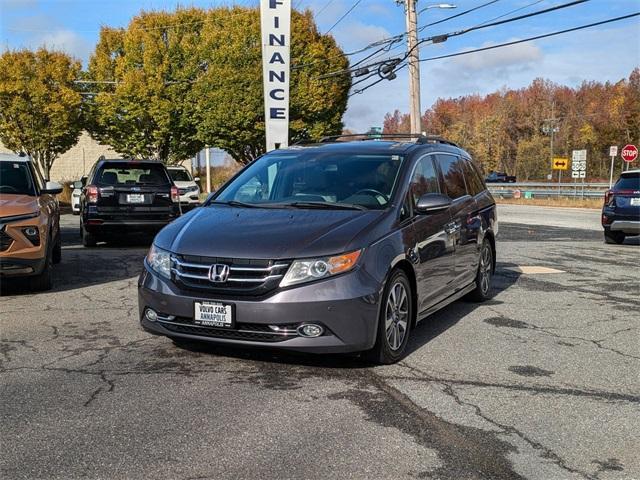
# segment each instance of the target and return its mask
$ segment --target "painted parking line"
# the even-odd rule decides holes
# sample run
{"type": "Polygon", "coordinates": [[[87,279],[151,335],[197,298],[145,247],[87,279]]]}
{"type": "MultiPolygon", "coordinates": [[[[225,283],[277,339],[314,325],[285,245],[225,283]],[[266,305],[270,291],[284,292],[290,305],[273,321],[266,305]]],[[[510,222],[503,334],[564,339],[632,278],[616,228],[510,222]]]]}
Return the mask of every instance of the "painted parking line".
{"type": "Polygon", "coordinates": [[[550,274],[565,273],[564,271],[547,267],[537,266],[525,266],[521,266],[505,267],[505,270],[509,270],[517,273],[526,274],[550,274]]]}

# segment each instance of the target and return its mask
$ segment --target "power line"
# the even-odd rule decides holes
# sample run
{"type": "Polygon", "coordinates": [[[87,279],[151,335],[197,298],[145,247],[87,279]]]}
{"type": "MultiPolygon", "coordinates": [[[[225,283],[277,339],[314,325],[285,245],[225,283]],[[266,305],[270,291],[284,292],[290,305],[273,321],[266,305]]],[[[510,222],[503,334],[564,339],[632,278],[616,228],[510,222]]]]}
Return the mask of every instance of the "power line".
{"type": "Polygon", "coordinates": [[[334,0],[330,0],[317,12],[316,12],[314,16],[317,18],[320,15],[334,2],[334,0]]]}
{"type": "Polygon", "coordinates": [[[481,48],[450,54],[421,59],[418,61],[422,62],[454,57],[479,52],[499,48],[536,40],[589,28],[623,20],[634,17],[640,16],[640,12],[636,12],[634,13],[597,22],[559,31],[544,34],[519,40],[481,48]]]}
{"type": "Polygon", "coordinates": [[[488,2],[487,2],[478,6],[445,18],[425,25],[419,28],[418,31],[421,31],[428,27],[433,26],[464,15],[498,2],[500,0],[493,0],[488,2]]]}
{"type": "Polygon", "coordinates": [[[330,33],[332,30],[334,28],[347,16],[353,11],[362,0],[356,0],[356,1],[333,25],[324,33],[326,34],[330,33]]]}
{"type": "MultiPolygon", "coordinates": [[[[631,14],[626,15],[575,27],[563,30],[552,32],[523,39],[491,46],[449,54],[420,59],[420,62],[432,61],[460,56],[500,48],[550,37],[573,32],[581,30],[611,23],[635,17],[640,16],[640,12],[636,12],[631,14]]],[[[393,72],[396,72],[407,66],[406,59],[398,59],[400,62],[393,72]]],[[[361,93],[371,86],[378,82],[375,83],[358,90],[357,93],[361,93]]]]}

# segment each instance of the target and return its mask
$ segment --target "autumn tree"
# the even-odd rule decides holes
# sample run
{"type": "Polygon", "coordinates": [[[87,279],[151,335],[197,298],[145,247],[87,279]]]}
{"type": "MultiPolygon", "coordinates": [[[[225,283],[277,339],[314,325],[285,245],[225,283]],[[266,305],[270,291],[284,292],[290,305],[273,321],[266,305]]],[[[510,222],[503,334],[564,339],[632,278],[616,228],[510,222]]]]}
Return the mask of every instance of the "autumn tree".
{"type": "MultiPolygon", "coordinates": [[[[248,162],[265,151],[260,18],[258,9],[235,7],[213,9],[181,8],[174,12],[144,12],[134,18],[126,29],[102,28],[98,44],[89,64],[89,76],[95,96],[88,96],[87,107],[90,133],[100,141],[112,145],[118,152],[134,157],[151,157],[166,162],[178,161],[192,156],[206,145],[223,148],[242,164],[248,162]]],[[[318,33],[311,14],[293,11],[291,28],[291,57],[290,140],[340,133],[350,84],[348,76],[342,79],[322,79],[318,77],[329,69],[345,69],[349,64],[332,37],[318,33]]]]}
{"type": "Polygon", "coordinates": [[[204,144],[197,138],[194,107],[190,94],[194,80],[201,71],[198,50],[205,14],[201,9],[189,8],[170,13],[164,12],[144,12],[134,18],[126,29],[102,28],[99,41],[89,63],[88,84],[97,95],[87,97],[88,129],[94,138],[111,146],[119,153],[136,158],[155,158],[169,163],[189,158],[203,148],[204,144]]]}
{"type": "Polygon", "coordinates": [[[81,96],[75,88],[75,82],[81,70],[81,64],[66,54],[41,48],[34,52],[28,50],[6,51],[0,55],[0,139],[6,147],[16,152],[24,152],[33,158],[36,166],[44,178],[49,178],[49,172],[56,158],[77,143],[81,130],[81,96]]]}
{"type": "MultiPolygon", "coordinates": [[[[235,7],[214,9],[207,12],[207,21],[203,24],[200,57],[206,71],[198,77],[191,93],[191,101],[196,105],[198,121],[198,138],[208,145],[213,145],[228,151],[239,163],[248,163],[265,151],[265,125],[263,96],[260,21],[259,10],[250,8],[235,7]]],[[[308,138],[318,138],[325,135],[338,134],[343,130],[342,117],[345,110],[350,83],[349,76],[326,78],[320,78],[321,73],[348,68],[348,61],[332,36],[319,34],[310,10],[304,13],[291,11],[291,60],[289,129],[291,142],[308,138]]]]}

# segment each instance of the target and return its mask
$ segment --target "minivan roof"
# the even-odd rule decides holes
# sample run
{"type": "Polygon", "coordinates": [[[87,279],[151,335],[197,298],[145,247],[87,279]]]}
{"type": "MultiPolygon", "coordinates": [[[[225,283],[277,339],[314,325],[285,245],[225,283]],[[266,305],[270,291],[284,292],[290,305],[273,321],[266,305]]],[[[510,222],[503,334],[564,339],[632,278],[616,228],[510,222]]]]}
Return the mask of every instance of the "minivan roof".
{"type": "Polygon", "coordinates": [[[414,150],[433,150],[444,151],[454,153],[463,153],[469,156],[463,149],[447,143],[417,143],[413,141],[403,141],[381,140],[370,139],[372,140],[348,141],[344,141],[325,143],[312,143],[306,144],[294,145],[282,150],[293,152],[306,149],[312,149],[319,152],[330,152],[335,153],[339,152],[348,153],[374,154],[386,153],[390,154],[399,153],[406,154],[414,150]]]}

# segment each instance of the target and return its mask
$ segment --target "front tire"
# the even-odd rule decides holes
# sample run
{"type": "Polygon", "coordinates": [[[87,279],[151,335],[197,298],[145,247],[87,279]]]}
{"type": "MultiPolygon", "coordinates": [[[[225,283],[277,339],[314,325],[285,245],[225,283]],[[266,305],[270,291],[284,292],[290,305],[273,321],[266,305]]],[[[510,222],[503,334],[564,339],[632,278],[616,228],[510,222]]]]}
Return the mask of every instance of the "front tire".
{"type": "Polygon", "coordinates": [[[52,263],[53,265],[51,250],[48,250],[44,268],[42,272],[37,275],[29,277],[29,286],[30,290],[35,291],[46,291],[52,289],[52,263]]]}
{"type": "Polygon", "coordinates": [[[612,231],[608,229],[604,229],[604,234],[605,244],[620,244],[624,243],[625,237],[625,233],[617,231],[612,231]]]}
{"type": "Polygon", "coordinates": [[[406,348],[409,340],[413,315],[413,294],[410,282],[405,272],[399,269],[392,272],[382,295],[382,306],[378,323],[378,331],[375,345],[368,353],[368,358],[373,362],[379,364],[392,364],[397,362],[405,356],[406,348]]]}
{"type": "Polygon", "coordinates": [[[493,257],[493,250],[489,241],[485,239],[480,250],[480,257],[477,271],[475,281],[476,286],[474,290],[470,292],[467,296],[469,300],[477,302],[482,302],[490,298],[494,270],[493,257]]]}

